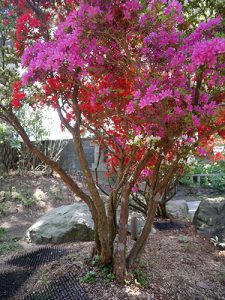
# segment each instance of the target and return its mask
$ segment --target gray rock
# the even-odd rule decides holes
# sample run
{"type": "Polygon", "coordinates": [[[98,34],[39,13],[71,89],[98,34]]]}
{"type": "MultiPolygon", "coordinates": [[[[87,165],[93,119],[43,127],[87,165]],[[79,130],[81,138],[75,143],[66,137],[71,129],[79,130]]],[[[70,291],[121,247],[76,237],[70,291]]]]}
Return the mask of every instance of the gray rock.
{"type": "Polygon", "coordinates": [[[156,230],[153,226],[150,233],[150,235],[152,235],[156,234],[157,231],[156,230]]]}
{"type": "Polygon", "coordinates": [[[188,201],[187,204],[188,204],[189,212],[188,211],[190,221],[193,221],[193,218],[196,211],[201,201],[197,201],[193,200],[195,201],[188,201]]]}
{"type": "Polygon", "coordinates": [[[208,284],[204,282],[198,281],[196,282],[196,286],[201,288],[204,289],[209,290],[213,290],[213,288],[208,284]]]}
{"type": "Polygon", "coordinates": [[[58,244],[66,242],[77,241],[89,241],[94,240],[93,221],[87,206],[83,203],[76,203],[76,204],[64,206],[59,207],[52,210],[48,213],[37,220],[27,231],[25,236],[25,240],[37,244],[44,244],[49,243],[58,244]]]}
{"type": "MultiPolygon", "coordinates": [[[[145,224],[146,220],[143,214],[139,212],[132,212],[130,211],[128,219],[128,229],[127,227],[128,232],[131,232],[131,219],[134,217],[136,217],[137,221],[137,236],[139,236],[140,235],[145,224]]],[[[154,235],[156,232],[156,230],[153,226],[150,233],[150,235],[154,235]]]]}
{"type": "Polygon", "coordinates": [[[137,233],[140,234],[144,226],[145,222],[145,218],[142,213],[138,212],[131,212],[129,213],[128,222],[128,230],[130,233],[131,229],[131,219],[134,217],[136,217],[137,221],[137,233]]]}
{"type": "MultiPolygon", "coordinates": [[[[133,217],[136,217],[137,231],[137,238],[140,235],[145,224],[146,220],[144,216],[141,212],[135,211],[131,211],[131,210],[129,211],[127,231],[129,233],[131,233],[131,221],[133,217]]],[[[120,206],[117,211],[117,223],[119,226],[120,212],[120,206]]],[[[150,235],[152,235],[156,234],[156,230],[153,226],[150,233],[150,235]]]]}
{"type": "Polygon", "coordinates": [[[225,198],[223,197],[219,197],[213,199],[209,198],[205,200],[202,200],[195,214],[193,219],[193,223],[198,233],[202,233],[210,236],[221,235],[225,235],[225,198]]]}
{"type": "Polygon", "coordinates": [[[167,213],[169,218],[177,218],[186,219],[188,216],[188,206],[186,201],[184,200],[172,200],[167,202],[166,207],[167,213]]]}

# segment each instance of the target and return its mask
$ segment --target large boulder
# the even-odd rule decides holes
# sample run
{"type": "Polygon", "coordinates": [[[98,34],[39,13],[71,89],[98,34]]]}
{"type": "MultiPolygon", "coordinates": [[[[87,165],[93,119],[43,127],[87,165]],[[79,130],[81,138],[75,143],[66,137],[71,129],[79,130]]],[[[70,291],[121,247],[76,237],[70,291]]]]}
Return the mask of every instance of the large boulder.
{"type": "Polygon", "coordinates": [[[212,236],[219,235],[225,235],[225,198],[223,197],[214,198],[214,199],[210,198],[202,201],[201,202],[195,214],[193,219],[193,223],[198,233],[201,233],[212,236]]]}
{"type": "Polygon", "coordinates": [[[25,240],[37,244],[44,244],[49,243],[58,244],[66,242],[77,241],[90,241],[94,240],[94,224],[87,206],[82,203],[75,203],[77,204],[63,206],[56,208],[52,210],[48,213],[37,220],[27,231],[25,236],[25,240]]]}
{"type": "Polygon", "coordinates": [[[184,200],[172,200],[167,202],[166,207],[167,214],[169,218],[174,218],[187,219],[188,217],[188,206],[186,201],[184,200]]]}

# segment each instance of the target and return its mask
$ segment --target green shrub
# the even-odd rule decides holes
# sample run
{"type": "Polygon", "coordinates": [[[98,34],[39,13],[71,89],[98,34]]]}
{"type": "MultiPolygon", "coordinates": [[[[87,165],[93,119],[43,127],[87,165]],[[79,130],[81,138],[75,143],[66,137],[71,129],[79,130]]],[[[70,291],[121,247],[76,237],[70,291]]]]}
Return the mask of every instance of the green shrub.
{"type": "Polygon", "coordinates": [[[112,272],[112,265],[110,264],[105,265],[101,263],[99,254],[98,256],[97,254],[92,261],[91,264],[93,267],[97,267],[99,271],[100,271],[103,278],[105,280],[108,282],[113,281],[115,279],[115,275],[112,272]]]}
{"type": "Polygon", "coordinates": [[[35,205],[36,205],[39,200],[38,197],[36,197],[29,192],[30,191],[24,191],[24,190],[20,193],[16,193],[20,196],[18,198],[17,196],[17,201],[19,202],[25,207],[29,208],[35,205]]]}
{"type": "Polygon", "coordinates": [[[138,258],[137,263],[136,268],[135,268],[133,273],[135,278],[135,283],[141,287],[145,287],[148,284],[149,280],[147,273],[144,272],[144,263],[139,259],[138,258]]]}
{"type": "Polygon", "coordinates": [[[97,273],[94,271],[88,271],[85,276],[81,278],[81,282],[88,283],[92,283],[96,282],[97,278],[97,273]]]}
{"type": "Polygon", "coordinates": [[[26,198],[22,199],[21,202],[22,203],[24,207],[29,208],[37,204],[38,200],[36,198],[32,197],[27,199],[26,198]]]}
{"type": "Polygon", "coordinates": [[[187,186],[191,186],[193,187],[197,186],[197,176],[193,183],[191,175],[198,174],[220,174],[218,175],[212,175],[207,177],[208,181],[203,177],[201,180],[201,185],[204,187],[209,187],[219,191],[224,191],[225,189],[225,161],[222,160],[218,161],[211,161],[197,158],[192,164],[188,164],[186,167],[185,174],[180,180],[181,183],[187,186]]]}
{"type": "Polygon", "coordinates": [[[96,255],[91,262],[91,264],[94,268],[94,266],[99,266],[101,263],[100,259],[101,259],[99,255],[96,255]]]}
{"type": "Polygon", "coordinates": [[[103,276],[103,279],[107,281],[108,282],[113,281],[115,279],[115,275],[112,272],[112,265],[102,265],[100,268],[100,270],[103,276]]]}

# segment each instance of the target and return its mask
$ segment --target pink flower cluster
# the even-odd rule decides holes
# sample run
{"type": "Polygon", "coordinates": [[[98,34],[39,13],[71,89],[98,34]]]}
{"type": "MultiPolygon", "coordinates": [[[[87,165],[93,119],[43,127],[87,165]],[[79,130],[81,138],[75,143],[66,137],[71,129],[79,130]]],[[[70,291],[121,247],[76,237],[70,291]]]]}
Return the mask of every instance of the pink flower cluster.
{"type": "MultiPolygon", "coordinates": [[[[123,1],[115,0],[106,3],[100,0],[95,0],[90,3],[81,1],[80,6],[67,17],[57,29],[51,41],[39,41],[25,51],[22,62],[27,71],[23,79],[24,83],[37,80],[41,82],[50,74],[56,74],[63,69],[73,77],[75,70],[79,69],[79,77],[83,82],[94,81],[98,84],[98,79],[110,74],[112,83],[118,77],[126,78],[131,81],[132,91],[125,106],[126,116],[129,120],[130,130],[129,134],[135,132],[135,127],[140,127],[138,120],[142,120],[141,131],[150,135],[164,136],[171,134],[169,130],[171,128],[183,133],[192,132],[194,128],[198,128],[207,116],[212,116],[216,110],[217,103],[206,93],[213,93],[215,88],[220,88],[225,82],[224,70],[225,60],[225,39],[215,34],[221,23],[220,17],[213,19],[206,23],[201,23],[198,28],[190,34],[185,35],[178,25],[182,24],[182,6],[178,0],[150,0],[146,8],[146,1],[128,0],[123,1]],[[200,73],[202,85],[196,94],[196,87],[199,80],[200,73]]],[[[116,92],[109,88],[99,90],[98,101],[103,101],[103,106],[112,111],[116,105],[112,105],[111,96],[116,92]]],[[[96,95],[92,94],[91,103],[94,107],[96,101],[96,95]]],[[[117,143],[123,145],[124,141],[117,136],[117,143]]],[[[114,116],[119,112],[115,109],[114,116]]]]}

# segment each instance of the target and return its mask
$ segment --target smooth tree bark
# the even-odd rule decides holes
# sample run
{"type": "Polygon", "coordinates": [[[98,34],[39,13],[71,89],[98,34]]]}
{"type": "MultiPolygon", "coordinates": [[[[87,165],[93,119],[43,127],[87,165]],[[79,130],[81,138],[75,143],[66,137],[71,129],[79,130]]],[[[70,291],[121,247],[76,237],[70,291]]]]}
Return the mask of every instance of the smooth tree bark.
{"type": "Polygon", "coordinates": [[[142,252],[147,241],[152,228],[153,223],[155,218],[156,209],[160,201],[161,197],[160,193],[154,196],[156,197],[152,197],[148,203],[148,209],[146,218],[146,222],[141,233],[132,249],[129,254],[126,260],[126,266],[128,270],[132,270],[135,265],[136,260],[140,255],[142,252]]]}
{"type": "Polygon", "coordinates": [[[125,265],[126,255],[127,233],[128,220],[129,212],[129,198],[131,190],[131,187],[129,183],[124,186],[124,187],[122,191],[121,204],[120,218],[119,220],[118,237],[117,244],[116,246],[114,259],[113,264],[114,262],[114,268],[116,277],[119,282],[123,282],[126,268],[125,265]]]}

